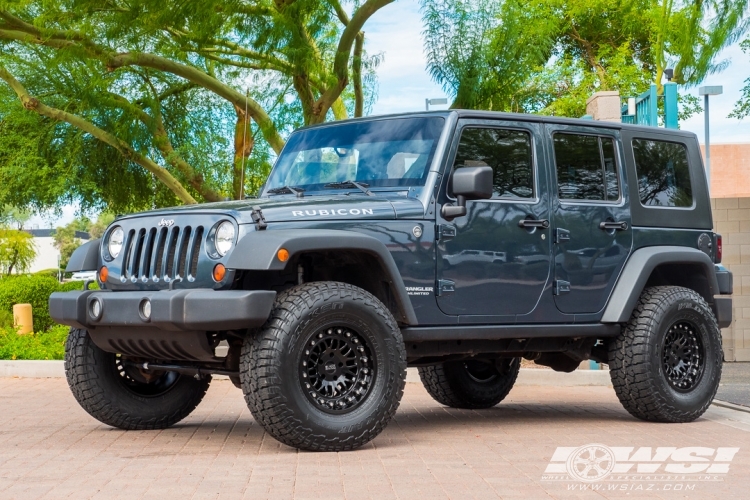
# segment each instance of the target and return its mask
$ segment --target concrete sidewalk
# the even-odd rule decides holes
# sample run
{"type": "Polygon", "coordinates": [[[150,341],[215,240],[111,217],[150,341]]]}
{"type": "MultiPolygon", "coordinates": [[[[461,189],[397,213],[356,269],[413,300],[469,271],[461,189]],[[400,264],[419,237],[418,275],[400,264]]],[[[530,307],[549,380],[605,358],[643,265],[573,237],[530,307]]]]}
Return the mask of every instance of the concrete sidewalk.
{"type": "Polygon", "coordinates": [[[0,378],[0,499],[73,498],[233,499],[298,498],[352,499],[537,498],[742,498],[750,487],[750,414],[712,406],[704,417],[691,424],[661,424],[636,421],[623,410],[610,387],[514,387],[506,401],[492,409],[481,411],[452,410],[435,403],[419,384],[407,384],[403,402],[394,420],[378,438],[358,451],[342,453],[307,453],[287,447],[268,437],[248,412],[241,394],[229,381],[216,380],[199,408],[181,424],[164,431],[120,431],[100,424],[85,413],[73,399],[63,378],[27,379],[0,378]],[[613,458],[599,464],[608,475],[592,483],[566,472],[566,466],[588,460],[590,448],[575,448],[594,443],[613,458]]]}

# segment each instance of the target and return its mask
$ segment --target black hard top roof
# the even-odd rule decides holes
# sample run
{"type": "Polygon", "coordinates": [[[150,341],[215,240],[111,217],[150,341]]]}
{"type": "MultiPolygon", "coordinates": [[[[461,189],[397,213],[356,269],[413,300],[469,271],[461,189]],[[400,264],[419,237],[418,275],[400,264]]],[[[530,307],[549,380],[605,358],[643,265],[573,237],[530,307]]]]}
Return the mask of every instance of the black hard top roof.
{"type": "Polygon", "coordinates": [[[570,118],[532,114],[512,113],[489,111],[457,109],[459,110],[426,111],[381,115],[373,115],[365,117],[329,122],[303,127],[302,129],[330,126],[344,122],[355,122],[381,120],[409,117],[428,116],[447,116],[455,115],[459,118],[488,119],[499,119],[511,121],[531,121],[531,122],[593,127],[627,130],[631,130],[635,132],[650,133],[657,132],[671,134],[684,137],[697,138],[693,132],[658,127],[637,125],[577,118],[570,118]]]}

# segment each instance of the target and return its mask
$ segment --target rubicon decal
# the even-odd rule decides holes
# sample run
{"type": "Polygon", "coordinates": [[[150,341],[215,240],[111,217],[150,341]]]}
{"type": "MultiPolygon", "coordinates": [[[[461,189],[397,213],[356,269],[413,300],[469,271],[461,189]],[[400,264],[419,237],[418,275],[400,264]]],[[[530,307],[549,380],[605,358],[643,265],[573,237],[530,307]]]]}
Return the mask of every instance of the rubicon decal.
{"type": "Polygon", "coordinates": [[[365,208],[359,209],[355,208],[347,209],[339,208],[341,209],[324,209],[302,210],[298,210],[292,211],[292,217],[304,217],[337,216],[356,215],[354,216],[363,215],[374,215],[374,209],[370,208],[365,208]]]}
{"type": "Polygon", "coordinates": [[[739,448],[731,447],[710,448],[706,447],[638,447],[611,447],[600,444],[590,444],[578,447],[557,447],[541,479],[551,481],[580,481],[585,482],[608,481],[721,481],[723,476],[727,474],[731,463],[739,448]]]}

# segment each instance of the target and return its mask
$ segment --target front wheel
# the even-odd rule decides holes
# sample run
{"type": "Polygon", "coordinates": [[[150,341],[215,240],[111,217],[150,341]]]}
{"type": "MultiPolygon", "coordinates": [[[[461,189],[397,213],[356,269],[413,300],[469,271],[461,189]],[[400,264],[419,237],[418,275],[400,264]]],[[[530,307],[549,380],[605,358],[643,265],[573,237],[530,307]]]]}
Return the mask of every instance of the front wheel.
{"type": "Polygon", "coordinates": [[[610,376],[616,393],[624,408],[632,415],[642,420],[664,422],[690,422],[702,415],[710,405],[718,389],[722,368],[722,351],[720,331],[712,311],[703,298],[692,289],[670,286],[658,286],[644,290],[628,324],[609,346],[610,376]]]}
{"type": "Polygon", "coordinates": [[[101,422],[111,426],[127,430],[163,429],[172,426],[190,414],[202,400],[212,379],[209,375],[198,380],[175,372],[141,371],[125,357],[104,351],[94,344],[86,330],[72,328],[67,339],[65,349],[65,369],[67,381],[75,398],[84,410],[101,422]]]}
{"type": "Polygon", "coordinates": [[[340,451],[354,449],[370,441],[381,432],[396,412],[403,392],[406,374],[405,350],[401,333],[388,309],[370,293],[351,285],[335,282],[312,282],[297,286],[279,294],[268,321],[258,332],[246,338],[241,354],[240,377],[247,405],[254,417],[270,435],[283,443],[300,449],[316,451],[340,451]]]}
{"type": "Polygon", "coordinates": [[[520,358],[502,358],[497,360],[488,360],[480,359],[474,360],[445,362],[440,364],[418,368],[421,380],[428,393],[438,402],[449,407],[469,409],[480,409],[493,407],[502,401],[508,394],[516,381],[520,368],[520,358]]]}

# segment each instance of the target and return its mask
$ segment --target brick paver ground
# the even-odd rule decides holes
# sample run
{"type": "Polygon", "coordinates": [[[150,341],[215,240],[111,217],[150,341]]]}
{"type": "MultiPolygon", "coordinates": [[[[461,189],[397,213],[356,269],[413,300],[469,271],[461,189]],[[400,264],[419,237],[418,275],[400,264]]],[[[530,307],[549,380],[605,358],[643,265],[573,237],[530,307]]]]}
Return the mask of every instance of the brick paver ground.
{"type": "Polygon", "coordinates": [[[429,500],[445,498],[747,498],[750,490],[750,414],[712,407],[706,417],[690,424],[656,424],[637,421],[623,411],[610,387],[516,387],[506,401],[490,411],[449,410],[432,401],[419,384],[409,383],[396,418],[378,438],[360,450],[346,453],[301,453],[268,437],[250,416],[239,390],[226,380],[215,380],[204,402],[189,418],[174,428],[163,431],[122,432],[97,423],[78,407],[62,379],[0,379],[0,498],[26,499],[41,498],[149,498],[156,499],[239,498],[402,499],[429,500]],[[591,483],[543,480],[544,471],[558,446],[574,447],[596,442],[612,447],[740,447],[727,473],[711,477],[715,481],[700,481],[696,474],[665,481],[653,480],[591,483]],[[580,490],[585,487],[600,487],[598,491],[580,490]]]}

